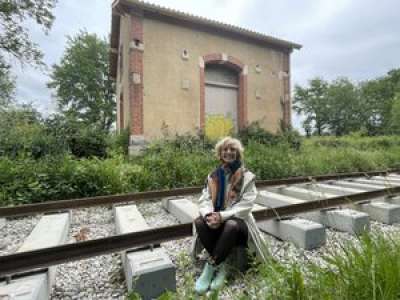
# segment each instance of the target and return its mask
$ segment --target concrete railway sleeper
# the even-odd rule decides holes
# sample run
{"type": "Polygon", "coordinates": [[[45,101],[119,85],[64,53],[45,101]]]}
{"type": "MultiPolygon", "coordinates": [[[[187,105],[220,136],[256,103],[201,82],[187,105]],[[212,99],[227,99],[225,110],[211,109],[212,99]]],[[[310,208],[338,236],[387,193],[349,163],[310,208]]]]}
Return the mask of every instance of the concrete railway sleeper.
{"type": "MultiPolygon", "coordinates": [[[[150,194],[135,198],[134,204],[114,206],[114,217],[109,218],[115,223],[113,232],[119,234],[95,239],[78,238],[86,233],[79,231],[74,235],[78,243],[65,243],[71,217],[75,211],[47,215],[43,215],[18,252],[0,256],[0,295],[19,295],[25,299],[49,299],[54,283],[55,266],[97,256],[121,251],[121,261],[124,271],[127,289],[137,291],[146,299],[157,296],[165,289],[174,290],[177,284],[175,277],[177,271],[175,261],[171,256],[171,252],[159,246],[169,241],[190,237],[192,233],[191,221],[198,215],[197,203],[186,189],[185,196],[168,195],[162,198],[160,192],[150,192],[163,200],[155,203],[170,213],[179,224],[160,228],[153,219],[151,226],[147,224],[147,216],[142,216],[135,204],[144,206],[146,202],[136,199],[150,199],[150,194]],[[139,280],[133,281],[133,276],[139,280]]],[[[346,180],[342,175],[339,180],[325,176],[323,180],[293,180],[297,185],[276,182],[272,184],[259,185],[260,192],[253,213],[261,230],[270,235],[293,244],[297,247],[309,250],[323,246],[327,240],[326,228],[357,234],[370,229],[370,220],[391,224],[400,223],[400,175],[393,173],[375,173],[363,178],[359,173],[346,180]]],[[[8,211],[9,215],[0,224],[0,231],[5,230],[12,214],[8,211]]],[[[77,208],[84,207],[81,201],[77,208]]],[[[123,202],[130,202],[125,197],[123,202]]],[[[51,299],[59,299],[53,295],[51,299]]],[[[48,206],[44,211],[50,211],[48,206]]]]}

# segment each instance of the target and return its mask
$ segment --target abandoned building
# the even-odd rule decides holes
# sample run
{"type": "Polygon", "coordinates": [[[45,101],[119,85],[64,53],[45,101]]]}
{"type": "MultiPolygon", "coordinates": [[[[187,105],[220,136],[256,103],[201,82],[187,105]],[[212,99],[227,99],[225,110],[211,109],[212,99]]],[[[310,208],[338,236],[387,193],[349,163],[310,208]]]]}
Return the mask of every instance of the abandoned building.
{"type": "Polygon", "coordinates": [[[234,26],[136,0],[115,0],[112,5],[112,23],[111,34],[110,71],[116,82],[117,112],[117,129],[128,128],[131,138],[131,147],[143,142],[161,137],[164,131],[174,134],[197,133],[200,129],[212,136],[239,130],[257,120],[263,129],[273,132],[291,124],[290,71],[290,54],[295,49],[300,49],[301,45],[272,37],[234,26]]]}

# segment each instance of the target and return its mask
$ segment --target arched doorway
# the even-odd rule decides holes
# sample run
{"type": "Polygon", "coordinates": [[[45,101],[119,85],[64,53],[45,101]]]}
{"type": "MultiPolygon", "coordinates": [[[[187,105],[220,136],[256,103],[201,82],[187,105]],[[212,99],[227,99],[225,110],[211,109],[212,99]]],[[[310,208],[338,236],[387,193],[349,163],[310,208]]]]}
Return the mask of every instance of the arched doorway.
{"type": "Polygon", "coordinates": [[[237,71],[224,64],[207,64],[205,67],[205,128],[206,134],[217,137],[219,135],[227,135],[237,132],[238,128],[238,108],[239,86],[239,77],[237,71]]]}

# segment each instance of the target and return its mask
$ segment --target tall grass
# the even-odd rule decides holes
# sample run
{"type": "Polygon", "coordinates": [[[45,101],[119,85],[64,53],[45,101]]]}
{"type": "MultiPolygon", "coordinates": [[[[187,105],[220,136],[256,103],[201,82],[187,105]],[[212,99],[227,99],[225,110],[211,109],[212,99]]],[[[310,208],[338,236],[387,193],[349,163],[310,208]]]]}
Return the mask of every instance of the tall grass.
{"type": "Polygon", "coordinates": [[[318,265],[311,262],[301,266],[293,261],[287,265],[274,261],[259,266],[259,280],[255,281],[257,286],[264,289],[264,293],[257,293],[257,299],[286,299],[290,300],[309,299],[346,300],[363,299],[367,300],[400,299],[400,236],[388,235],[379,232],[364,235],[360,238],[358,243],[343,242],[339,248],[334,248],[323,257],[324,264],[318,265]]]}

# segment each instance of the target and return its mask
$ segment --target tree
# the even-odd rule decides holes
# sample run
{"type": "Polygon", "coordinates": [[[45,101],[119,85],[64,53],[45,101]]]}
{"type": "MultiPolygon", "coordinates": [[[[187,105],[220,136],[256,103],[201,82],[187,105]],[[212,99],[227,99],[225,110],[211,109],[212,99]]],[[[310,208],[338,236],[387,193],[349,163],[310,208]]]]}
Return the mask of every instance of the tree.
{"type": "Polygon", "coordinates": [[[363,111],[369,113],[369,118],[367,122],[367,128],[370,134],[381,134],[390,133],[391,129],[391,113],[396,93],[400,93],[400,69],[395,69],[388,72],[385,76],[372,80],[361,83],[361,94],[364,104],[363,111]]]}
{"type": "Polygon", "coordinates": [[[15,83],[14,78],[11,77],[9,70],[9,68],[0,68],[0,110],[4,109],[6,107],[13,101],[14,97],[15,87],[15,83]]]}
{"type": "Polygon", "coordinates": [[[302,114],[305,116],[305,120],[303,122],[303,126],[305,130],[310,131],[310,128],[315,128],[317,134],[321,135],[328,126],[328,113],[329,109],[327,99],[328,83],[320,78],[316,78],[309,81],[309,88],[303,88],[297,85],[295,87],[293,104],[293,108],[298,114],[302,114]]]}
{"type": "Polygon", "coordinates": [[[42,27],[46,34],[51,27],[54,20],[52,12],[57,0],[26,0],[22,1],[16,0],[5,0],[0,2],[0,69],[5,69],[9,64],[3,55],[7,54],[12,56],[22,63],[28,63],[36,65],[42,65],[43,54],[39,49],[37,44],[30,40],[28,34],[28,29],[21,24],[28,20],[32,20],[37,24],[42,27]]]}
{"type": "Polygon", "coordinates": [[[329,112],[328,115],[328,123],[329,131],[337,136],[348,134],[352,132],[361,130],[363,127],[364,119],[362,102],[360,101],[359,90],[351,81],[346,78],[340,78],[330,83],[326,94],[329,112]]]}
{"type": "Polygon", "coordinates": [[[389,123],[390,133],[400,135],[400,92],[396,94],[394,98],[392,108],[391,107],[390,119],[389,123]]]}
{"type": "Polygon", "coordinates": [[[81,31],[76,37],[68,37],[67,47],[59,65],[53,65],[52,69],[51,80],[48,84],[48,87],[55,89],[55,94],[60,112],[70,119],[74,119],[87,125],[97,125],[100,129],[109,130],[112,124],[115,120],[115,113],[116,107],[114,89],[114,82],[109,73],[109,44],[103,39],[101,39],[94,34],[90,34],[85,31],[81,31]]]}

